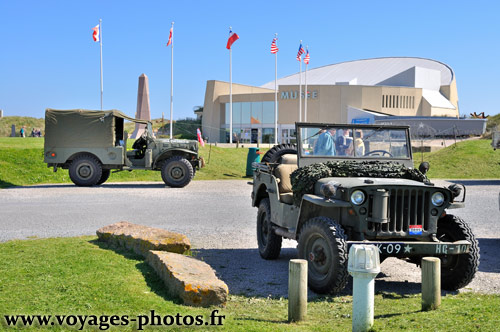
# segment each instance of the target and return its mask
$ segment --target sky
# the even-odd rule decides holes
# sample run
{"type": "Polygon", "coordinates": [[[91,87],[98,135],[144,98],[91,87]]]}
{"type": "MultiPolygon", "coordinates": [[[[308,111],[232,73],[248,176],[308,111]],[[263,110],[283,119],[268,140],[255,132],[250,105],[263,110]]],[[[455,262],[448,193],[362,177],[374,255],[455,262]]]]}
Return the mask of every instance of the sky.
{"type": "Polygon", "coordinates": [[[233,83],[259,86],[274,80],[274,56],[269,52],[274,33],[278,33],[278,78],[299,72],[296,56],[300,39],[310,52],[310,69],[341,62],[379,57],[404,56],[429,58],[448,64],[455,71],[461,116],[477,111],[492,116],[499,113],[496,97],[499,92],[500,24],[499,15],[500,3],[496,1],[334,1],[257,0],[247,1],[124,1],[104,0],[68,1],[0,0],[0,28],[2,32],[0,51],[0,106],[5,116],[28,116],[43,118],[45,109],[100,109],[100,45],[92,40],[92,29],[102,18],[103,88],[103,109],[118,109],[131,116],[136,116],[138,77],[144,73],[149,80],[151,118],[170,117],[170,84],[171,48],[166,46],[171,22],[174,21],[174,120],[194,116],[193,108],[203,105],[207,80],[229,81],[229,51],[225,48],[230,25],[240,38],[232,48],[233,83]]]}

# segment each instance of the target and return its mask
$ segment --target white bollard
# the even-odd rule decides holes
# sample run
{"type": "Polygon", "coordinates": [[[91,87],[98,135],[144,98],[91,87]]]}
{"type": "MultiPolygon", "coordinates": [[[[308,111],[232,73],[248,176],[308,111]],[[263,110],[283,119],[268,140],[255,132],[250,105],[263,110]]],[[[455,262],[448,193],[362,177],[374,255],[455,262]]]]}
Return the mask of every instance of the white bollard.
{"type": "Polygon", "coordinates": [[[353,299],[352,322],[352,332],[368,331],[373,325],[374,319],[374,280],[376,276],[380,271],[380,261],[378,248],[372,245],[352,245],[349,251],[348,271],[353,278],[353,299]]]}

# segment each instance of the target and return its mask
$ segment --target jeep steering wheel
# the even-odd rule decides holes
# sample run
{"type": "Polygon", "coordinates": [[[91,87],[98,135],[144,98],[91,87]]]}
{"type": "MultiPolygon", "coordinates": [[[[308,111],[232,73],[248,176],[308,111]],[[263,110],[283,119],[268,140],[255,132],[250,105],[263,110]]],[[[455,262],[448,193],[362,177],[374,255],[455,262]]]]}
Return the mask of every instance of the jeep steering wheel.
{"type": "Polygon", "coordinates": [[[374,150],[367,153],[363,155],[366,156],[372,156],[370,155],[381,156],[388,155],[389,157],[393,157],[393,155],[389,152],[385,150],[374,150]]]}

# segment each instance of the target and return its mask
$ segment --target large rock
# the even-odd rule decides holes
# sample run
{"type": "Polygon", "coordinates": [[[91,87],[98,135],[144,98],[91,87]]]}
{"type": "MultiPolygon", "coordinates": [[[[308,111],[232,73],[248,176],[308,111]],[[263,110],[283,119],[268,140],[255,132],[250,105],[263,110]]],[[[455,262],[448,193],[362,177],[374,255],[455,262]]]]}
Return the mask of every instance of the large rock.
{"type": "Polygon", "coordinates": [[[161,229],[129,223],[126,220],[100,228],[96,233],[101,241],[106,241],[115,245],[131,249],[136,253],[146,258],[150,250],[156,250],[167,251],[182,254],[190,249],[190,241],[185,235],[161,229]]]}
{"type": "Polygon", "coordinates": [[[207,264],[191,257],[162,251],[150,251],[146,259],[147,261],[164,281],[169,293],[173,296],[181,298],[186,305],[196,306],[225,305],[228,294],[228,288],[226,284],[217,278],[213,269],[207,264]]]}

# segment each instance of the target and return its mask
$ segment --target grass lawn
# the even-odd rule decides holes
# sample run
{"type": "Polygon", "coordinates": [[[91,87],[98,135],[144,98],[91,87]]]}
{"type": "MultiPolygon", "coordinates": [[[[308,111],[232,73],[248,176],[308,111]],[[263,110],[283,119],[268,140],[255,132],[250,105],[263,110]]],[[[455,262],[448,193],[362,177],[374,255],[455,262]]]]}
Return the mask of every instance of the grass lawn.
{"type": "MultiPolygon", "coordinates": [[[[424,153],[424,160],[430,162],[430,170],[428,176],[432,179],[500,179],[500,151],[494,151],[490,145],[490,140],[472,140],[462,142],[432,153],[424,153]]],[[[43,138],[12,138],[0,137],[0,188],[14,186],[50,183],[71,183],[67,170],[60,169],[55,173],[43,163],[43,138]]],[[[200,148],[199,153],[206,161],[206,167],[196,172],[195,180],[244,179],[246,171],[247,148],[223,148],[208,145],[200,148]]],[[[132,172],[125,171],[111,174],[109,182],[144,181],[162,181],[160,172],[136,170],[132,172]]],[[[416,168],[420,164],[421,154],[415,152],[414,156],[416,168]]],[[[261,148],[261,152],[266,152],[267,148],[261,148]]],[[[133,142],[129,139],[129,149],[133,142]]]]}
{"type": "MultiPolygon", "coordinates": [[[[110,249],[107,245],[96,241],[96,237],[88,237],[23,240],[0,243],[0,329],[9,331],[17,328],[7,328],[4,315],[36,314],[45,315],[128,315],[132,318],[155,311],[157,315],[202,315],[206,321],[214,309],[225,317],[223,326],[184,327],[183,330],[265,331],[346,331],[351,329],[352,298],[348,296],[338,297],[321,297],[308,303],[308,319],[300,323],[287,324],[287,300],[280,298],[253,298],[231,295],[225,308],[196,308],[180,305],[178,300],[168,296],[162,282],[151,268],[138,256],[130,252],[117,249],[110,249]]],[[[375,318],[374,331],[496,331],[500,322],[500,297],[471,293],[444,296],[439,311],[420,312],[420,296],[382,293],[375,296],[375,318]]],[[[79,329],[80,325],[70,326],[32,327],[28,330],[74,331],[79,329]]],[[[111,329],[118,331],[135,330],[136,326],[122,326],[111,329]]],[[[172,330],[172,327],[148,327],[147,330],[172,330]]],[[[84,330],[91,329],[87,325],[84,330]]]]}

